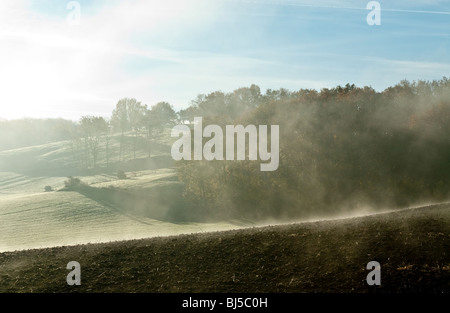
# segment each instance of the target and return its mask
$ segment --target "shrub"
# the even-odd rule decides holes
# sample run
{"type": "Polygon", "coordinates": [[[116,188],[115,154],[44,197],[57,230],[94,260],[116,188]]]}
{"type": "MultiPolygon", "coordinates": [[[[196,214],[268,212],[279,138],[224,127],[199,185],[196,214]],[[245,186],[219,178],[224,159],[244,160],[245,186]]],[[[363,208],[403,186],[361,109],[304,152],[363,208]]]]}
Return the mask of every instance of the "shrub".
{"type": "Polygon", "coordinates": [[[117,177],[120,179],[126,179],[127,177],[124,171],[123,170],[119,170],[117,174],[117,177]]]}
{"type": "Polygon", "coordinates": [[[81,180],[79,178],[75,178],[71,176],[70,176],[67,178],[69,179],[64,182],[66,188],[72,188],[77,187],[81,185],[81,180]]]}

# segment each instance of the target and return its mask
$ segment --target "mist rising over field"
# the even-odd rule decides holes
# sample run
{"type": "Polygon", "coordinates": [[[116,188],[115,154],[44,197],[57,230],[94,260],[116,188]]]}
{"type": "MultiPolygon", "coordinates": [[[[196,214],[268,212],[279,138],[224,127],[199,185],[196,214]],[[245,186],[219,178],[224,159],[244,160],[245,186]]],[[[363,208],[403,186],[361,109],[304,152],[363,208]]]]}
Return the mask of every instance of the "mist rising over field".
{"type": "Polygon", "coordinates": [[[230,211],[251,218],[277,217],[290,219],[294,216],[315,217],[322,215],[334,215],[355,210],[371,208],[375,210],[406,207],[418,202],[439,202],[448,198],[449,149],[447,136],[449,123],[448,78],[439,81],[427,82],[423,81],[413,82],[404,81],[381,92],[377,92],[369,87],[358,87],[349,84],[331,89],[290,91],[283,89],[261,93],[257,86],[239,89],[230,94],[214,93],[199,99],[196,104],[186,110],[192,115],[209,116],[209,123],[223,126],[227,124],[280,125],[280,166],[274,173],[259,171],[259,162],[243,161],[234,162],[222,161],[185,162],[178,165],[182,180],[190,192],[189,196],[200,206],[207,203],[205,211],[228,215],[230,211]]]}
{"type": "MultiPolygon", "coordinates": [[[[264,0],[122,0],[106,1],[16,0],[0,2],[0,292],[168,292],[233,293],[450,292],[450,50],[449,29],[450,1],[264,0]],[[381,274],[381,283],[369,280],[370,273],[381,274]]],[[[161,304],[171,312],[184,307],[177,300],[161,304]]],[[[270,304],[270,310],[284,311],[270,304]]]]}
{"type": "MultiPolygon", "coordinates": [[[[188,108],[176,112],[170,104],[164,102],[148,106],[132,98],[125,98],[118,101],[110,117],[84,116],[79,121],[26,119],[0,122],[0,128],[5,135],[0,138],[0,168],[1,174],[0,211],[3,234],[0,246],[3,250],[158,236],[180,233],[228,229],[237,227],[345,217],[409,207],[418,204],[448,201],[450,181],[450,145],[448,138],[450,123],[450,84],[447,78],[437,81],[402,82],[379,93],[369,87],[339,86],[332,89],[290,91],[286,89],[261,91],[256,85],[226,93],[219,91],[197,97],[188,108]],[[179,123],[194,128],[193,121],[196,116],[203,116],[203,128],[213,123],[225,129],[226,125],[279,125],[279,166],[276,171],[262,172],[259,167],[262,160],[248,160],[249,136],[246,136],[246,160],[188,160],[173,161],[171,147],[177,138],[170,137],[171,128],[179,123]]],[[[203,145],[211,138],[202,138],[203,145]]]]}

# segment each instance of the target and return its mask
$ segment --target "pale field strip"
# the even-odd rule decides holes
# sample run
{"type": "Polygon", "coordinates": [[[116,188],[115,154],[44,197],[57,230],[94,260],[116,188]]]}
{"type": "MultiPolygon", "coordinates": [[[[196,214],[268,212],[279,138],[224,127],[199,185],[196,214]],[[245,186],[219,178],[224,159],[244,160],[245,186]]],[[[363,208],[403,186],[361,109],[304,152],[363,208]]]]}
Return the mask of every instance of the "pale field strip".
{"type": "MultiPolygon", "coordinates": [[[[232,222],[214,223],[195,223],[175,224],[142,217],[135,217],[124,214],[118,210],[103,205],[76,192],[44,192],[43,187],[47,184],[53,184],[63,187],[64,177],[32,178],[11,173],[0,173],[1,190],[0,199],[0,251],[9,251],[67,245],[114,241],[214,231],[235,229],[243,226],[232,222]]],[[[174,175],[172,170],[136,172],[137,176],[131,179],[120,181],[109,175],[98,175],[80,178],[96,187],[106,187],[112,184],[122,188],[133,188],[141,183],[150,184],[159,179],[174,175]]]]}

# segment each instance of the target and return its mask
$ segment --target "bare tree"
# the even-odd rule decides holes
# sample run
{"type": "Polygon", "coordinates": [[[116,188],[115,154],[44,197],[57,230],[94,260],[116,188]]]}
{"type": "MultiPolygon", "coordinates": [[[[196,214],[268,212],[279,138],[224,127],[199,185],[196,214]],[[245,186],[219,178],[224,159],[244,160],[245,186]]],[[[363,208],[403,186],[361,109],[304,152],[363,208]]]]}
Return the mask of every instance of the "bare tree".
{"type": "MultiPolygon", "coordinates": [[[[87,156],[90,156],[92,153],[92,160],[93,158],[92,166],[96,169],[98,159],[100,143],[100,139],[105,133],[108,128],[107,123],[103,117],[87,116],[83,116],[80,121],[81,128],[83,132],[85,140],[85,152],[87,156]]],[[[88,157],[89,163],[86,164],[90,164],[90,157],[88,157]]]]}

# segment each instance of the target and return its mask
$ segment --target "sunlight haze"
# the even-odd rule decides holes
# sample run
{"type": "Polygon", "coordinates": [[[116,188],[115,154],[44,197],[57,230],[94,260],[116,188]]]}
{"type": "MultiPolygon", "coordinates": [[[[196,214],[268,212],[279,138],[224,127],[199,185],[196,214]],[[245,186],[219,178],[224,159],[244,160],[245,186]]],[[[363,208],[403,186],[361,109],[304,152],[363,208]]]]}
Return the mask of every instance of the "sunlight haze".
{"type": "Polygon", "coordinates": [[[369,85],[379,91],[403,79],[438,79],[450,72],[448,17],[450,6],[446,1],[397,1],[381,3],[382,21],[380,26],[368,26],[366,22],[367,10],[365,1],[248,1],[230,0],[208,1],[78,1],[81,10],[79,25],[70,25],[66,18],[73,11],[67,8],[68,1],[41,1],[17,0],[0,2],[0,82],[2,97],[0,118],[12,119],[24,117],[60,117],[76,120],[82,115],[91,114],[107,116],[120,98],[133,97],[150,106],[160,101],[167,101],[176,109],[185,108],[197,95],[219,90],[226,92],[256,83],[264,90],[283,87],[295,90],[302,88],[319,89],[352,82],[359,86],[369,85]]]}

